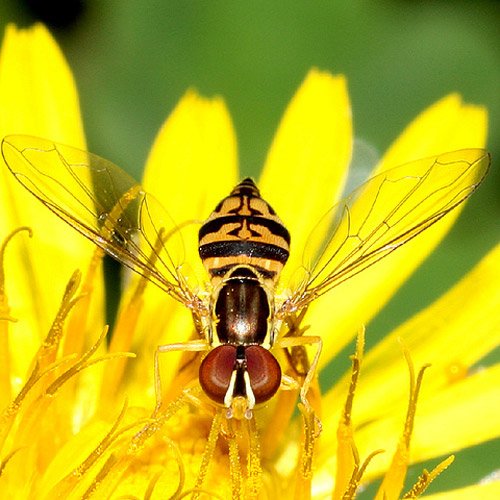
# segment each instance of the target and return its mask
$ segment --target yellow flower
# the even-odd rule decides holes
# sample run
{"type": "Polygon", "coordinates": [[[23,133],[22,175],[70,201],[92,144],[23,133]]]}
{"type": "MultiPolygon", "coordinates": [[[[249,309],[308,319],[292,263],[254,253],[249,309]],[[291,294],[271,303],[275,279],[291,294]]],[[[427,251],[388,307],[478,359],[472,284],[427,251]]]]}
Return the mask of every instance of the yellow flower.
{"type": "MultiPolygon", "coordinates": [[[[483,357],[497,345],[500,331],[499,307],[500,247],[493,249],[471,273],[439,300],[392,332],[363,358],[363,328],[446,233],[458,213],[457,209],[405,246],[312,304],[299,328],[309,325],[311,333],[324,339],[320,370],[359,332],[352,370],[322,394],[313,382],[309,398],[322,421],[322,435],[315,417],[302,408],[302,415],[293,416],[297,391],[279,391],[272,402],[248,420],[227,419],[224,412],[205,400],[197,382],[197,366],[192,353],[170,351],[159,356],[159,377],[155,378],[153,362],[156,345],[186,342],[195,332],[190,312],[138,276],[128,280],[114,329],[105,342],[101,252],[38,204],[2,167],[0,233],[5,243],[0,252],[0,401],[0,490],[5,498],[178,498],[191,493],[194,498],[354,498],[357,486],[383,477],[379,498],[416,497],[453,459],[447,459],[412,487],[404,482],[407,465],[426,462],[497,437],[500,429],[496,412],[499,366],[477,369],[483,357]],[[432,364],[422,381],[423,367],[432,364]],[[27,225],[30,231],[12,231],[27,225]]],[[[285,284],[301,262],[301,249],[309,245],[307,228],[324,214],[343,190],[352,147],[352,123],[345,78],[312,70],[290,103],[269,153],[258,186],[291,231],[294,250],[282,276],[285,284]]],[[[222,99],[206,99],[189,90],[163,126],[147,161],[143,185],[167,206],[174,221],[204,219],[238,180],[236,142],[230,118],[222,99]]],[[[75,86],[70,72],[54,41],[42,26],[24,30],[8,27],[0,56],[0,135],[28,133],[85,149],[75,86]]],[[[423,112],[394,143],[377,167],[377,171],[449,150],[485,146],[487,114],[483,108],[465,104],[454,93],[423,112]]],[[[452,498],[497,498],[500,488],[498,480],[438,496],[452,498]]],[[[199,275],[195,240],[185,239],[185,269],[199,275]]]]}

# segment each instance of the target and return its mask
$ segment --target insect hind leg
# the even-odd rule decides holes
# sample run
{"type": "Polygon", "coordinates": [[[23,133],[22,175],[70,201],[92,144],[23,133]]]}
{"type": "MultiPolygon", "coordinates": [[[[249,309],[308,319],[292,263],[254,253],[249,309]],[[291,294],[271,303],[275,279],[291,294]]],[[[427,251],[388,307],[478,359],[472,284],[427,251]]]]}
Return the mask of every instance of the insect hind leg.
{"type": "MultiPolygon", "coordinates": [[[[318,364],[322,348],[322,339],[318,336],[295,336],[291,337],[280,338],[274,346],[285,349],[293,347],[305,346],[309,345],[316,346],[316,351],[305,375],[304,379],[300,385],[300,393],[299,393],[302,406],[301,410],[307,415],[314,415],[314,419],[317,427],[317,434],[321,433],[321,423],[308,399],[307,395],[314,378],[318,364]]],[[[294,385],[288,376],[285,380],[285,384],[292,386],[294,385]]],[[[292,376],[291,379],[295,380],[292,376]]]]}

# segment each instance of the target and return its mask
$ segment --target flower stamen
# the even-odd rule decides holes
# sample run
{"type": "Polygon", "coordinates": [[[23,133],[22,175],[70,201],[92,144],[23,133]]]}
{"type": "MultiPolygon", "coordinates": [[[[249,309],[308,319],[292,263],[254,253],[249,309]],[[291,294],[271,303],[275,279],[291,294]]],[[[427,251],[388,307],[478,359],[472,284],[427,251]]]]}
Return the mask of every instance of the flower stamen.
{"type": "Polygon", "coordinates": [[[34,235],[31,228],[27,226],[21,226],[12,231],[4,240],[0,248],[0,296],[2,299],[5,294],[5,265],[4,267],[5,252],[8,245],[15,235],[23,231],[27,231],[30,238],[34,235]]]}
{"type": "Polygon", "coordinates": [[[419,477],[417,481],[411,489],[403,497],[403,499],[413,499],[417,498],[424,493],[432,481],[446,469],[449,467],[454,460],[454,456],[452,455],[438,464],[430,473],[425,469],[419,477]]]}
{"type": "MultiPolygon", "coordinates": [[[[143,498],[145,500],[150,500],[154,491],[154,489],[156,486],[158,482],[161,477],[162,473],[158,471],[149,482],[143,498]]],[[[176,496],[180,493],[182,486],[183,482],[180,482],[177,491],[170,497],[172,498],[176,498],[176,496]]]]}
{"type": "Polygon", "coordinates": [[[87,489],[82,496],[82,499],[86,500],[92,497],[96,492],[98,488],[102,491],[98,493],[102,494],[104,480],[108,477],[110,472],[118,460],[118,456],[112,453],[107,459],[105,463],[98,473],[95,478],[87,489]]]}
{"type": "Polygon", "coordinates": [[[194,488],[193,500],[197,500],[207,473],[210,462],[214,454],[218,438],[222,428],[222,424],[225,419],[225,410],[218,410],[215,414],[211,426],[202,458],[198,474],[196,480],[194,488]]]}
{"type": "MultiPolygon", "coordinates": [[[[139,276],[137,283],[132,291],[129,299],[119,311],[118,318],[113,333],[109,348],[110,352],[129,350],[133,341],[140,314],[143,309],[143,295],[148,283],[149,272],[145,270],[145,273],[139,276]]],[[[102,388],[101,401],[105,402],[114,396],[116,393],[124,373],[126,360],[125,359],[117,366],[107,367],[104,378],[107,382],[102,388]]],[[[151,250],[149,257],[152,266],[154,265],[160,253],[162,247],[165,243],[169,236],[165,237],[165,232],[164,228],[160,228],[156,241],[151,250]]]]}
{"type": "MultiPolygon", "coordinates": [[[[58,312],[51,328],[45,339],[34,358],[33,367],[27,379],[14,399],[7,405],[0,418],[0,449],[1,449],[7,436],[11,429],[15,419],[19,413],[23,404],[26,405],[34,403],[26,401],[26,397],[38,381],[43,380],[46,375],[52,374],[61,363],[55,363],[58,345],[63,334],[63,324],[68,314],[79,298],[73,299],[79,282],[79,273],[77,270],[71,278],[67,286],[58,312]]],[[[35,394],[34,401],[41,397],[47,384],[45,384],[39,391],[37,397],[35,394]]],[[[24,417],[24,420],[28,419],[39,412],[35,410],[32,415],[27,411],[24,417]]],[[[27,426],[20,426],[21,432],[26,430],[27,426]]],[[[25,228],[20,228],[11,235],[12,236],[25,228]]]]}
{"type": "Polygon", "coordinates": [[[80,300],[78,306],[68,318],[68,330],[73,334],[65,336],[64,343],[64,349],[63,354],[78,352],[82,352],[88,335],[87,326],[89,317],[93,316],[90,310],[91,300],[93,295],[94,285],[95,281],[99,278],[98,274],[104,253],[100,248],[96,248],[89,263],[84,279],[81,282],[80,300]]]}
{"type": "Polygon", "coordinates": [[[425,370],[431,365],[425,364],[419,371],[416,377],[413,363],[411,357],[407,348],[403,344],[403,351],[409,371],[410,379],[410,391],[409,400],[403,433],[399,440],[399,442],[387,472],[377,493],[376,500],[381,500],[385,498],[398,498],[403,488],[408,467],[411,437],[413,429],[416,411],[417,402],[425,370]]]}
{"type": "Polygon", "coordinates": [[[64,332],[64,324],[68,315],[78,301],[82,299],[84,295],[75,296],[81,281],[81,272],[77,269],[71,277],[66,287],[60,306],[49,331],[36,356],[40,369],[44,369],[55,361],[57,356],[57,352],[64,332]]]}
{"type": "Polygon", "coordinates": [[[261,489],[262,485],[262,475],[261,456],[260,437],[256,425],[255,418],[244,421],[247,427],[249,446],[247,461],[248,487],[248,494],[252,497],[256,497],[261,489]]]}
{"type": "Polygon", "coordinates": [[[369,454],[362,464],[360,464],[359,454],[356,448],[353,448],[353,453],[355,465],[348,485],[345,491],[342,496],[342,500],[350,500],[355,499],[357,491],[361,482],[363,475],[372,459],[377,455],[384,452],[384,450],[377,450],[369,454]]]}
{"type": "Polygon", "coordinates": [[[5,239],[0,248],[0,408],[6,406],[12,397],[12,389],[10,373],[11,373],[11,364],[9,342],[9,323],[17,321],[10,314],[10,308],[5,288],[5,253],[7,246],[14,236],[22,231],[27,231],[30,238],[32,237],[32,230],[28,227],[19,227],[8,235],[5,239]]]}
{"type": "Polygon", "coordinates": [[[358,333],[355,354],[351,356],[351,377],[347,396],[337,430],[337,458],[336,479],[335,486],[332,498],[336,500],[344,497],[347,493],[353,489],[353,485],[352,478],[357,477],[357,473],[360,461],[356,445],[354,441],[354,431],[352,425],[352,409],[356,390],[359,378],[364,349],[365,339],[365,331],[364,327],[358,333]]]}
{"type": "Polygon", "coordinates": [[[88,456],[74,469],[57,483],[51,490],[49,497],[60,498],[64,498],[71,494],[80,481],[91,468],[104,454],[120,435],[126,432],[138,424],[137,422],[117,432],[118,427],[123,420],[127,409],[127,403],[125,403],[111,428],[88,456]]]}
{"type": "Polygon", "coordinates": [[[231,482],[232,498],[234,500],[240,500],[242,497],[242,486],[243,478],[241,466],[241,459],[238,441],[242,439],[242,435],[240,425],[240,421],[236,421],[233,419],[226,419],[225,422],[227,426],[227,432],[223,433],[228,443],[229,451],[229,458],[231,482]]]}
{"type": "MultiPolygon", "coordinates": [[[[101,334],[95,343],[82,355],[78,357],[76,362],[68,369],[50,384],[46,391],[47,394],[54,395],[64,383],[84,369],[94,363],[111,357],[111,355],[105,356],[95,360],[90,360],[91,356],[96,352],[106,336],[109,328],[106,325],[103,329],[101,334]]],[[[135,356],[131,353],[119,353],[119,355],[131,356],[135,356]]]]}
{"type": "Polygon", "coordinates": [[[298,472],[296,476],[294,498],[298,500],[310,498],[311,492],[311,485],[314,449],[317,438],[319,438],[317,417],[315,413],[312,409],[308,409],[300,402],[298,406],[303,418],[303,439],[298,460],[298,472]]]}

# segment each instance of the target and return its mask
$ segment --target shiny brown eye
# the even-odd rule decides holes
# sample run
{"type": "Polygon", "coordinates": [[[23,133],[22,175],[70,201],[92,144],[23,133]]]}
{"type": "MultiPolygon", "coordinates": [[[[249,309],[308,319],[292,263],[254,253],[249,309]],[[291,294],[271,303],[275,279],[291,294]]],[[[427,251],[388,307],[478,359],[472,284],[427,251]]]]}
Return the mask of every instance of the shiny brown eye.
{"type": "Polygon", "coordinates": [[[275,357],[266,349],[258,345],[252,345],[245,348],[247,368],[253,393],[257,404],[267,401],[276,393],[280,386],[281,380],[281,369],[279,364],[275,357]]]}
{"type": "Polygon", "coordinates": [[[199,378],[200,384],[203,390],[211,399],[220,404],[224,404],[224,398],[228,389],[232,372],[235,367],[237,348],[232,345],[222,345],[215,348],[207,354],[200,365],[199,374],[199,378]]]}

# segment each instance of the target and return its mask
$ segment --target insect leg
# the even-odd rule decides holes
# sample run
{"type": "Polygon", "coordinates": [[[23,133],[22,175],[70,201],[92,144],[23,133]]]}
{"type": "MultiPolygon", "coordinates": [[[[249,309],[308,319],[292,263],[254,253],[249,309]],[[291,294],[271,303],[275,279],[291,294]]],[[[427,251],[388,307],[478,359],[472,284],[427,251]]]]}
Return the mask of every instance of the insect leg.
{"type": "Polygon", "coordinates": [[[155,383],[156,405],[156,412],[162,407],[162,392],[160,371],[159,362],[159,356],[160,354],[172,351],[184,351],[197,352],[206,350],[210,347],[205,340],[193,340],[191,341],[161,345],[157,346],[154,358],[154,375],[155,383]]]}
{"type": "Polygon", "coordinates": [[[322,348],[322,339],[318,336],[302,336],[300,337],[285,337],[281,339],[276,343],[276,347],[283,348],[288,348],[298,346],[312,345],[316,346],[316,351],[300,389],[300,398],[306,412],[307,413],[315,413],[307,398],[307,394],[315,374],[322,348]]]}
{"type": "MultiPolygon", "coordinates": [[[[299,468],[300,473],[299,477],[304,481],[309,482],[312,474],[313,462],[313,453],[316,440],[321,432],[322,427],[321,422],[315,412],[307,397],[308,392],[316,372],[320,354],[322,349],[322,339],[318,336],[297,336],[292,337],[285,337],[279,340],[276,345],[283,348],[297,347],[309,345],[316,346],[316,351],[301,385],[300,390],[300,397],[301,403],[298,405],[303,417],[303,440],[299,460],[300,467],[299,468]]],[[[301,483],[300,479],[297,484],[301,483]]]]}

